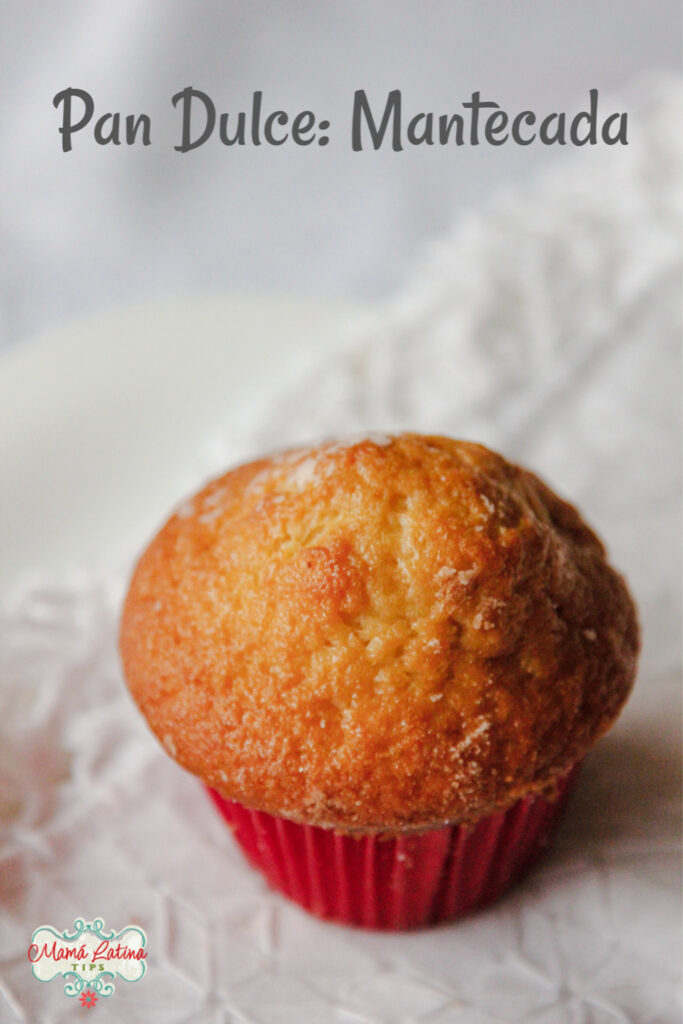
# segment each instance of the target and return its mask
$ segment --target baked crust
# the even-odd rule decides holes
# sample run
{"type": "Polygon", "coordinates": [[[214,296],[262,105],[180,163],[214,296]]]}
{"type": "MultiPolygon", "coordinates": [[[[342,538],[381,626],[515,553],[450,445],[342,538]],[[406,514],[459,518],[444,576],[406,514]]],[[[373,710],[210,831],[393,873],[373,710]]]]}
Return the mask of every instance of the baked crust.
{"type": "Polygon", "coordinates": [[[294,820],[346,830],[401,830],[475,819],[533,792],[547,790],[613,723],[633,685],[639,642],[635,608],[622,578],[606,563],[603,545],[578,514],[535,476],[481,446],[439,437],[404,435],[295,450],[238,467],[210,484],[177,511],[150,544],[135,569],[123,612],[120,645],[128,686],[154,732],[175,759],[226,798],[294,820]]]}

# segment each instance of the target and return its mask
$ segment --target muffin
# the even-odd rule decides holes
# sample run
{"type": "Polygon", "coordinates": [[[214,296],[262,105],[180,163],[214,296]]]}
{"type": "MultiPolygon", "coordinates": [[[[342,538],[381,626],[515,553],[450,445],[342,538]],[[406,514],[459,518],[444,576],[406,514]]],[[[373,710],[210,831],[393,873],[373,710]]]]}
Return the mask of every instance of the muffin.
{"type": "Polygon", "coordinates": [[[150,726],[169,754],[204,783],[250,859],[276,887],[319,916],[374,928],[414,928],[456,916],[497,898],[524,872],[548,840],[583,756],[612,725],[633,686],[639,642],[635,609],[623,579],[608,565],[603,545],[574,509],[532,474],[480,445],[434,436],[402,434],[287,451],[231,470],[182,504],[150,544],[137,564],[123,610],[120,645],[127,685],[150,726]]]}

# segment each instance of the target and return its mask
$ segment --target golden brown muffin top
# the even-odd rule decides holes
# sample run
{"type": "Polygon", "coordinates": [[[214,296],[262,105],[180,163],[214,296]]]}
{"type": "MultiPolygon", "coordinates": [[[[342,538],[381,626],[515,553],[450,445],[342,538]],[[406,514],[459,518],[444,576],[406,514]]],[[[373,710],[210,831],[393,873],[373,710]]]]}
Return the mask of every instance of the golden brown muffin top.
{"type": "Polygon", "coordinates": [[[226,473],[180,507],[148,547],[135,569],[121,624],[121,649],[128,686],[154,732],[177,761],[227,798],[288,818],[348,830],[400,830],[474,819],[551,785],[612,725],[633,684],[639,642],[635,610],[623,580],[606,562],[603,545],[571,506],[554,495],[537,477],[477,444],[405,433],[388,439],[326,444],[255,461],[226,473]]]}

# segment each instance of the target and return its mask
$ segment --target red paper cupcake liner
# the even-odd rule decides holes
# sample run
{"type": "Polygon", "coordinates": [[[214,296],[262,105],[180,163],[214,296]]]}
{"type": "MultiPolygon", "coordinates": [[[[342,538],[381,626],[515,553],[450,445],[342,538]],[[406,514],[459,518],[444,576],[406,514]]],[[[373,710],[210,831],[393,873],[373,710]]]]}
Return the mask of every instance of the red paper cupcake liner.
{"type": "Polygon", "coordinates": [[[528,796],[506,810],[487,817],[470,826],[451,826],[404,836],[349,835],[276,817],[224,799],[212,789],[207,790],[229,825],[252,866],[261,871],[272,886],[316,916],[341,923],[383,930],[407,930],[458,918],[497,899],[512,886],[535,861],[546,846],[578,773],[578,764],[556,782],[556,797],[528,796]]]}

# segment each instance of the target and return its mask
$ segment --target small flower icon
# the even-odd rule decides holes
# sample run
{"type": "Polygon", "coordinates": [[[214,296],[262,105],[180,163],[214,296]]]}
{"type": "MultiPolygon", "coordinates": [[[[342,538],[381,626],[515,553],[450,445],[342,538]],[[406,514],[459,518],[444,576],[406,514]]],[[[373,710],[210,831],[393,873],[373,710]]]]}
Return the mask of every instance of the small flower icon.
{"type": "Polygon", "coordinates": [[[80,994],[80,1002],[83,1007],[90,1008],[94,1007],[98,999],[96,994],[91,988],[87,988],[80,994]]]}

